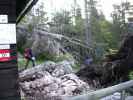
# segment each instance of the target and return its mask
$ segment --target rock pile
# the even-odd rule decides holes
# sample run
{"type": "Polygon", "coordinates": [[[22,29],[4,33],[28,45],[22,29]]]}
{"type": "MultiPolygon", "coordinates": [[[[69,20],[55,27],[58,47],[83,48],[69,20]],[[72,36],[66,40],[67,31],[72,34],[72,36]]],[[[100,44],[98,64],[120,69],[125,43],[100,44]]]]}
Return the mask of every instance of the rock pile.
{"type": "Polygon", "coordinates": [[[86,83],[82,81],[74,74],[70,63],[66,61],[61,62],[57,63],[55,63],[50,61],[45,63],[30,69],[28,69],[24,71],[19,74],[20,80],[20,85],[22,92],[26,98],[26,100],[58,100],[62,99],[59,97],[63,96],[67,96],[78,95],[86,92],[90,89],[87,83],[86,83]]]}

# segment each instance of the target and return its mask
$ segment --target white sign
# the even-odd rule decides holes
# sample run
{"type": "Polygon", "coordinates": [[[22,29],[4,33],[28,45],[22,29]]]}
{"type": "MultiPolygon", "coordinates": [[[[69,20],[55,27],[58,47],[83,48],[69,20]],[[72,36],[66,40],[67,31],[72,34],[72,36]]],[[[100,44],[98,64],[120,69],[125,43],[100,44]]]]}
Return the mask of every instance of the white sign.
{"type": "Polygon", "coordinates": [[[0,15],[0,23],[8,23],[8,15],[0,15]]]}
{"type": "Polygon", "coordinates": [[[16,25],[14,24],[0,24],[0,44],[16,44],[16,25]]]}
{"type": "Polygon", "coordinates": [[[0,45],[0,50],[3,49],[10,49],[10,45],[0,45]]]}
{"type": "Polygon", "coordinates": [[[10,53],[3,53],[1,54],[0,55],[0,59],[7,57],[9,58],[10,57],[10,53]]]}

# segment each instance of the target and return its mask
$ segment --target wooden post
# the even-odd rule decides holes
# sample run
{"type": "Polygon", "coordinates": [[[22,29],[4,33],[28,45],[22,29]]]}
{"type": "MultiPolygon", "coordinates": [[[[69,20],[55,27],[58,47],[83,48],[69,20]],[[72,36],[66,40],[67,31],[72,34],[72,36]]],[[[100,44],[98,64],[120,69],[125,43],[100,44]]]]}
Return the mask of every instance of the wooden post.
{"type": "Polygon", "coordinates": [[[125,100],[125,94],[126,96],[125,91],[124,89],[122,92],[121,90],[121,100],[125,100]]]}
{"type": "Polygon", "coordinates": [[[18,78],[17,59],[16,42],[16,0],[0,0],[0,100],[20,100],[20,95],[19,91],[18,78]]]}

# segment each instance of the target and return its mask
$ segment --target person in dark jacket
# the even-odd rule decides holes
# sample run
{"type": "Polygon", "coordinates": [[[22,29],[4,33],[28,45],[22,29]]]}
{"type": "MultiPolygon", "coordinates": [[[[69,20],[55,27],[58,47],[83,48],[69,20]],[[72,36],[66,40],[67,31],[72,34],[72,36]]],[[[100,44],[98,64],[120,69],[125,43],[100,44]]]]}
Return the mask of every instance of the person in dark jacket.
{"type": "Polygon", "coordinates": [[[84,62],[84,63],[86,66],[90,66],[92,64],[93,60],[93,58],[89,56],[87,56],[84,62]]]}
{"type": "Polygon", "coordinates": [[[26,70],[28,66],[30,61],[31,61],[34,68],[35,64],[35,57],[34,56],[31,48],[26,48],[24,52],[24,56],[26,60],[26,63],[25,68],[26,70]]]}

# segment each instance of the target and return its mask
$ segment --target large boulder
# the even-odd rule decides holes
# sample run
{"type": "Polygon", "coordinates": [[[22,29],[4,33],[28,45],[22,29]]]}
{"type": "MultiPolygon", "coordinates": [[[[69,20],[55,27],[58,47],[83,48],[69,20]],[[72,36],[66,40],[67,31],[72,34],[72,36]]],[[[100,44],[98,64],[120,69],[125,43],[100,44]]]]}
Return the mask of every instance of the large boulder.
{"type": "Polygon", "coordinates": [[[23,49],[28,47],[29,49],[29,47],[33,49],[34,54],[37,56],[44,54],[50,54],[52,56],[58,56],[60,53],[60,49],[61,47],[59,42],[54,38],[58,38],[59,37],[50,36],[54,33],[50,33],[48,32],[43,30],[43,31],[36,29],[33,31],[29,31],[28,27],[27,27],[20,25],[18,26],[17,27],[17,38],[18,48],[21,49],[19,48],[23,49]]]}
{"type": "Polygon", "coordinates": [[[35,36],[33,37],[35,37],[34,41],[32,45],[32,48],[35,54],[38,55],[44,53],[44,54],[47,53],[51,55],[52,56],[53,55],[54,56],[58,56],[60,52],[60,43],[59,43],[54,39],[46,35],[45,34],[47,32],[43,32],[44,34],[43,35],[41,34],[36,34],[38,33],[34,34],[35,36]]]}
{"type": "Polygon", "coordinates": [[[53,75],[51,76],[58,77],[68,74],[73,73],[72,66],[71,68],[71,63],[67,61],[63,61],[61,62],[60,62],[56,64],[56,68],[53,70],[52,74],[53,75]]]}

